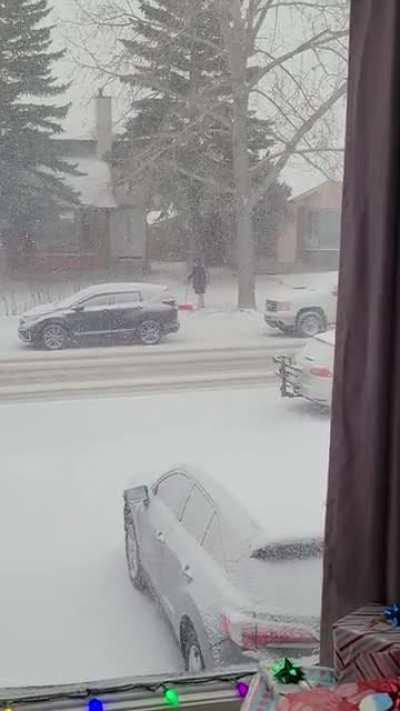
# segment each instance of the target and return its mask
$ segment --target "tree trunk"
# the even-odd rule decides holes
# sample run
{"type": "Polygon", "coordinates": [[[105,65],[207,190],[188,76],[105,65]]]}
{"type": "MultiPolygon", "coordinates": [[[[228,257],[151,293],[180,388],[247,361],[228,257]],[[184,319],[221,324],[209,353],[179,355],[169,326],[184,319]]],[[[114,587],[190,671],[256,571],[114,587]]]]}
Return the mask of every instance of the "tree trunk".
{"type": "Polygon", "coordinates": [[[200,203],[199,185],[196,180],[191,180],[188,192],[188,196],[190,221],[190,260],[192,261],[196,258],[204,258],[203,250],[202,229],[202,217],[200,203]]]}
{"type": "Polygon", "coordinates": [[[235,191],[236,227],[238,274],[238,308],[255,309],[255,250],[253,234],[250,165],[248,149],[248,126],[249,88],[246,80],[247,68],[247,40],[246,31],[241,12],[241,0],[230,0],[224,5],[225,31],[225,37],[230,35],[229,48],[233,95],[233,160],[235,191]]]}
{"type": "Polygon", "coordinates": [[[248,95],[244,83],[240,82],[234,93],[233,118],[233,154],[235,187],[237,251],[238,275],[238,307],[244,309],[255,309],[255,299],[255,249],[253,233],[252,217],[250,168],[248,150],[247,124],[248,108],[248,95]]]}

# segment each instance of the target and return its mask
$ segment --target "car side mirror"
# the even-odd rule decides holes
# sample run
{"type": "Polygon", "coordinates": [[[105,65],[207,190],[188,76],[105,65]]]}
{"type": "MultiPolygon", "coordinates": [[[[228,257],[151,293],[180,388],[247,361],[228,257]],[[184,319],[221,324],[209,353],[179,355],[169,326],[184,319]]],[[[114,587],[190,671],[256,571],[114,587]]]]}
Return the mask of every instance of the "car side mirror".
{"type": "Polygon", "coordinates": [[[72,310],[75,312],[79,313],[84,311],[85,308],[83,304],[78,304],[74,306],[72,310]]]}
{"type": "Polygon", "coordinates": [[[126,491],[126,495],[128,499],[131,503],[143,503],[147,506],[150,500],[148,487],[145,485],[135,487],[131,488],[126,491]]]}

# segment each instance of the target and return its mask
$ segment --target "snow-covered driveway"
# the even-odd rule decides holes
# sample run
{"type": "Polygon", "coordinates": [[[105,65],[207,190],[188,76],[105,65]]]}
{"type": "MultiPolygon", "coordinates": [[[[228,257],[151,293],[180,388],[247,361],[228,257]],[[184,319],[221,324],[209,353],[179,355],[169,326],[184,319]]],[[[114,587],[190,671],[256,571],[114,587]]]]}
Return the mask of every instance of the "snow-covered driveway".
{"type": "MultiPolygon", "coordinates": [[[[246,469],[258,472],[260,493],[271,496],[278,479],[286,478],[288,497],[294,482],[294,495],[306,496],[311,487],[324,496],[329,430],[328,418],[304,403],[280,401],[278,387],[247,391],[207,392],[128,399],[90,400],[50,403],[4,405],[0,407],[0,427],[2,447],[0,541],[1,580],[0,591],[0,629],[3,642],[0,654],[0,685],[54,683],[176,670],[181,668],[181,658],[168,628],[154,604],[129,586],[124,559],[121,491],[132,482],[145,483],[179,460],[199,464],[220,481],[243,480],[243,495],[246,499],[246,469]]],[[[285,515],[285,500],[279,502],[285,515]]]]}

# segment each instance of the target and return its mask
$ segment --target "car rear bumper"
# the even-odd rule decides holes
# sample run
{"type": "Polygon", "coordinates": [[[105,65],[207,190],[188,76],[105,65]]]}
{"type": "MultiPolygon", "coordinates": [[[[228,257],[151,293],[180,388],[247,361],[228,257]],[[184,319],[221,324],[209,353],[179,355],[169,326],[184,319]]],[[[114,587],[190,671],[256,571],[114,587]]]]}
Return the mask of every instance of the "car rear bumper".
{"type": "Polygon", "coordinates": [[[332,380],[318,377],[311,377],[304,373],[303,368],[297,366],[293,362],[291,357],[279,356],[273,360],[279,365],[279,369],[277,373],[281,382],[281,393],[282,397],[291,398],[296,398],[300,397],[324,406],[329,407],[331,403],[332,389],[332,380]]]}
{"type": "Polygon", "coordinates": [[[277,658],[287,656],[294,659],[311,659],[315,663],[314,656],[319,653],[318,646],[310,647],[274,648],[270,649],[266,648],[255,651],[242,649],[229,639],[224,639],[219,648],[219,659],[215,666],[243,666],[263,660],[268,660],[275,661],[277,658]]]}
{"type": "Polygon", "coordinates": [[[177,333],[180,329],[180,325],[179,321],[175,321],[177,322],[170,322],[172,323],[167,322],[163,324],[163,329],[165,334],[172,333],[177,333]]]}
{"type": "Polygon", "coordinates": [[[315,402],[324,406],[330,406],[332,393],[332,381],[330,380],[318,378],[310,379],[301,379],[300,377],[298,387],[300,396],[311,401],[315,402]]]}

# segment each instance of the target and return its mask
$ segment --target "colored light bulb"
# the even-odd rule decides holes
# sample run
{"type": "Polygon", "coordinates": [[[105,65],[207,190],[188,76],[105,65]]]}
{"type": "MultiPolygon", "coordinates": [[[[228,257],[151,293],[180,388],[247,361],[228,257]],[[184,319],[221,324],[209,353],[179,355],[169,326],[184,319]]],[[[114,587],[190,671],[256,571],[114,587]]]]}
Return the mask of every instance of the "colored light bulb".
{"type": "Polygon", "coordinates": [[[164,694],[164,698],[168,705],[172,707],[176,708],[180,706],[180,699],[178,694],[176,690],[172,689],[167,689],[164,694]]]}
{"type": "Polygon", "coordinates": [[[104,711],[104,706],[101,700],[94,698],[89,701],[88,707],[88,711],[104,711]]]}
{"type": "Polygon", "coordinates": [[[238,682],[236,686],[237,691],[240,698],[245,698],[247,695],[249,691],[249,685],[244,682],[238,682]]]}

